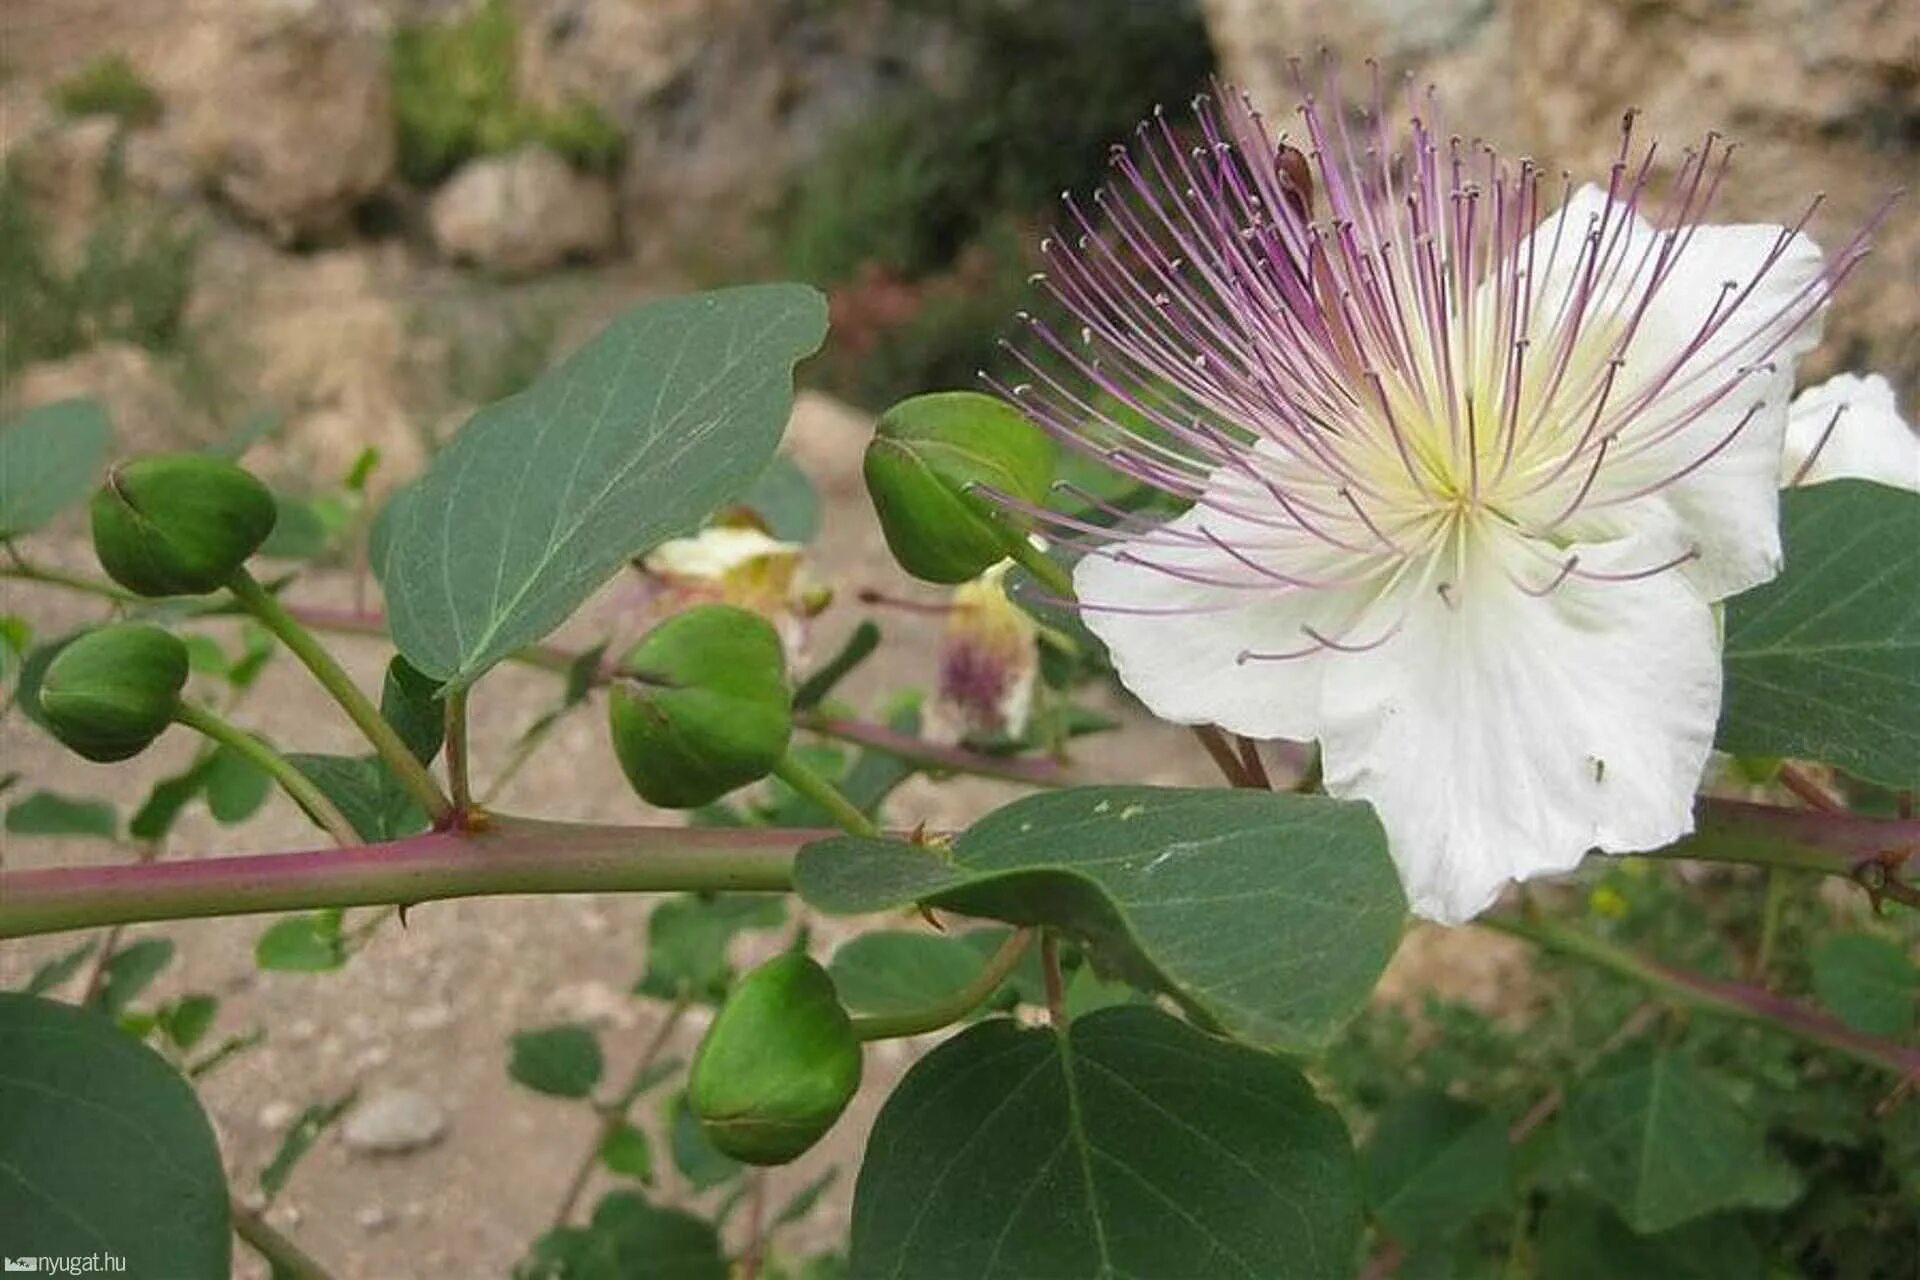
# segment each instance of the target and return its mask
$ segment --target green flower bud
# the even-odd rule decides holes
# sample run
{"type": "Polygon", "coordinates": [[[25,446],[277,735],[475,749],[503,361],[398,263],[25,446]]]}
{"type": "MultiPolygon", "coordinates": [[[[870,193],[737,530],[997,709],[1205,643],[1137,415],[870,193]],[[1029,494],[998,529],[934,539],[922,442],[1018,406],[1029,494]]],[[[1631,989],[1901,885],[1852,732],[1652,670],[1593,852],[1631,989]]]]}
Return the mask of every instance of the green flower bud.
{"type": "Polygon", "coordinates": [[[632,786],[647,802],[667,808],[695,808],[767,775],[785,754],[793,723],[781,641],[772,626],[757,614],[732,606],[709,603],[670,617],[650,631],[626,656],[610,693],[609,718],[615,752],[632,786]]]}
{"type": "Polygon", "coordinates": [[[91,518],[96,554],[109,575],[128,589],[145,596],[200,594],[220,588],[264,542],[276,522],[277,506],[269,490],[245,470],[226,460],[199,454],[168,454],[143,457],[116,466],[92,501],[91,518]]]}
{"type": "Polygon", "coordinates": [[[722,1152],[749,1164],[774,1165],[790,1162],[811,1147],[832,1127],[858,1088],[862,1067],[861,1045],[825,969],[803,954],[785,954],[754,970],[739,980],[701,1042],[690,1072],[688,1094],[694,1112],[710,1141],[722,1152]]]}
{"type": "Polygon", "coordinates": [[[1024,536],[1016,524],[971,487],[982,486],[1039,505],[1046,501],[1055,463],[1054,441],[1014,409],[995,398],[971,392],[945,392],[915,397],[898,403],[881,418],[864,458],[865,480],[889,546],[897,562],[912,576],[935,583],[955,584],[971,580],[1006,556],[1008,540],[1024,536]]]}
{"type": "Polygon", "coordinates": [[[149,624],[123,622],[87,632],[64,646],[48,665],[38,695],[43,720],[64,744],[87,759],[104,763],[127,759],[141,752],[169,726],[190,666],[186,646],[170,632],[149,624]]]}

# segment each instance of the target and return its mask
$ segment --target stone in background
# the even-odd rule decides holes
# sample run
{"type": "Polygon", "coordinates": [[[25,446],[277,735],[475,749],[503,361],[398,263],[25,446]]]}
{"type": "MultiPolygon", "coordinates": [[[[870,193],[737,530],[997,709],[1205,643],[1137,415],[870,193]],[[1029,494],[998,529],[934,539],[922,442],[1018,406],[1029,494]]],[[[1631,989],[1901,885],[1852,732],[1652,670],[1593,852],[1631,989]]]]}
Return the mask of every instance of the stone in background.
{"type": "Polygon", "coordinates": [[[1894,379],[1910,412],[1920,388],[1920,187],[1920,5],[1910,0],[1262,0],[1201,0],[1226,78],[1247,88],[1263,107],[1285,120],[1294,98],[1286,59],[1312,57],[1325,44],[1347,64],[1353,90],[1365,90],[1363,59],[1375,56],[1393,78],[1408,71],[1438,87],[1452,132],[1483,136],[1508,155],[1531,154],[1547,165],[1602,179],[1617,150],[1619,121],[1627,108],[1642,108],[1641,135],[1659,138],[1668,175],[1684,148],[1716,129],[1740,147],[1714,216],[1719,220],[1791,222],[1817,191],[1828,195],[1812,233],[1828,249],[1839,246],[1897,186],[1910,189],[1877,234],[1874,253],[1840,292],[1809,378],[1837,367],[1879,370],[1894,379]]]}

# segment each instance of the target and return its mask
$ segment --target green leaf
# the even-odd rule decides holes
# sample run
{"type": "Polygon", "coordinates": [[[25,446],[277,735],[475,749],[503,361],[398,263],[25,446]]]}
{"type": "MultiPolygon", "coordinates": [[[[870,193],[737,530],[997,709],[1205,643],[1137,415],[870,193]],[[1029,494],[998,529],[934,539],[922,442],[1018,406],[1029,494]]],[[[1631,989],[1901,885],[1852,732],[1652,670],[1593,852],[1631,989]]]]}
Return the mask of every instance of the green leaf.
{"type": "Polygon", "coordinates": [[[304,972],[325,972],[339,969],[346,961],[346,947],[341,928],[342,913],[338,908],[285,917],[272,925],[257,939],[254,950],[255,964],[262,970],[304,972]]]}
{"type": "Polygon", "coordinates": [[[311,780],[330,799],[362,839],[371,843],[396,839],[425,830],[429,823],[425,813],[400,784],[388,766],[376,756],[354,757],[289,753],[286,760],[311,780]]]}
{"type": "Polygon", "coordinates": [[[1830,936],[1821,942],[1812,955],[1813,987],[1821,1002],[1852,1029],[1870,1035],[1901,1037],[1911,1032],[1915,1023],[1915,999],[1920,990],[1920,974],[1901,947],[1873,934],[1855,932],[1830,936]]]}
{"type": "Polygon", "coordinates": [[[190,994],[169,1003],[160,1010],[157,1016],[158,1025],[169,1042],[183,1052],[191,1050],[203,1039],[217,1015],[218,1001],[215,997],[204,994],[190,994]]]}
{"type": "Polygon", "coordinates": [[[792,365],[816,349],[826,330],[823,297],[806,286],[764,284],[654,302],[631,310],[525,391],[479,411],[416,483],[395,498],[386,519],[384,586],[395,644],[417,669],[438,682],[464,688],[505,655],[550,633],[630,558],[697,526],[710,512],[744,494],[772,457],[790,410],[792,365]]]}
{"type": "Polygon", "coordinates": [[[810,1214],[820,1199],[839,1177],[839,1168],[830,1168],[798,1191],[774,1216],[770,1225],[770,1230],[777,1230],[781,1227],[800,1221],[810,1214]]]}
{"type": "Polygon", "coordinates": [[[351,1107],[357,1096],[357,1090],[351,1090],[337,1099],[308,1105],[289,1127],[272,1159],[260,1174],[260,1190],[270,1203],[282,1191],[298,1163],[321,1135],[351,1107]]]}
{"type": "Polygon", "coordinates": [[[651,1149],[644,1132],[629,1123],[623,1121],[607,1132],[598,1149],[599,1160],[612,1172],[637,1179],[645,1183],[651,1183],[653,1179],[651,1149]]]}
{"type": "Polygon", "coordinates": [[[7,807],[4,826],[7,832],[18,835],[49,836],[83,836],[112,840],[117,833],[118,821],[114,806],[107,802],[88,798],[73,798],[43,789],[7,807]]]}
{"type": "Polygon", "coordinates": [[[785,453],[776,453],[741,501],[740,505],[747,507],[764,523],[772,536],[786,542],[805,543],[816,537],[820,522],[819,499],[809,478],[785,453]]]}
{"type": "Polygon", "coordinates": [[[878,649],[881,637],[880,628],[870,620],[861,620],[839,651],[796,686],[792,702],[795,713],[811,710],[818,706],[846,676],[856,669],[878,649]]]}
{"type": "Polygon", "coordinates": [[[1761,1127],[1748,1117],[1720,1084],[1676,1054],[1662,1051],[1631,1055],[1580,1083],[1570,1093],[1559,1128],[1565,1156],[1592,1189],[1613,1206],[1632,1229],[1643,1234],[1661,1232],[1723,1209],[1748,1206],[1779,1207],[1798,1196],[1797,1176],[1769,1153],[1761,1127]]]}
{"type": "Polygon", "coordinates": [[[1404,1245],[1459,1233],[1477,1216],[1506,1204],[1513,1193],[1505,1123],[1478,1107],[1430,1091],[1402,1097],[1382,1116],[1365,1152],[1364,1169],[1370,1209],[1384,1229],[1404,1245]]]}
{"type": "Polygon", "coordinates": [[[143,841],[155,841],[168,834],[185,807],[202,793],[212,757],[208,755],[180,774],[170,776],[157,783],[130,820],[128,830],[131,838],[143,841]]]}
{"type": "Polygon", "coordinates": [[[257,812],[273,789],[272,779],[265,771],[232,747],[222,745],[211,755],[203,779],[203,785],[209,810],[216,820],[225,825],[243,822],[257,812]]]}
{"type": "Polygon", "coordinates": [[[599,1042],[591,1028],[580,1024],[562,1024],[547,1028],[517,1033],[511,1039],[509,1074],[518,1083],[542,1093],[557,1097],[584,1098],[590,1095],[602,1076],[603,1060],[599,1042]]]}
{"type": "Polygon", "coordinates": [[[1539,1276],[1559,1280],[1622,1280],[1623,1276],[1665,1280],[1759,1280],[1768,1274],[1764,1256],[1738,1215],[1726,1214],[1699,1219],[1665,1232],[1638,1235],[1604,1206],[1575,1195],[1553,1198],[1542,1216],[1538,1234],[1539,1276]]]}
{"type": "Polygon", "coordinates": [[[729,1269],[714,1225],[677,1210],[656,1208],[631,1192],[614,1192],[600,1200],[588,1227],[560,1227],[541,1236],[514,1272],[515,1280],[627,1280],[636,1276],[651,1280],[727,1280],[729,1269]]]}
{"type": "Polygon", "coordinates": [[[129,1276],[166,1276],[192,1280],[227,1280],[232,1265],[227,1190],[218,1147],[190,1086],[153,1051],[120,1031],[108,1016],[29,996],[0,994],[0,1171],[1,1253],[11,1256],[119,1255],[129,1276]]]}
{"type": "Polygon", "coordinates": [[[684,895],[670,899],[656,907],[648,921],[647,970],[635,989],[640,993],[667,1000],[689,998],[715,1004],[724,996],[733,973],[726,954],[732,938],[742,930],[778,928],[786,922],[785,902],[777,895],[744,893],[713,896],[684,895]]]}
{"type": "Polygon", "coordinates": [[[390,661],[386,670],[380,707],[382,715],[422,764],[431,764],[444,742],[446,707],[439,697],[437,685],[412,667],[403,657],[396,655],[390,661]]]}
{"type": "Polygon", "coordinates": [[[1023,1029],[1008,1019],[987,1020],[942,1045],[913,1067],[877,1118],[858,1179],[853,1210],[851,1272],[861,1276],[1227,1276],[1350,1277],[1362,1224],[1357,1170],[1343,1123],[1296,1070],[1277,1058],[1209,1037],[1157,1010],[1133,1006],[1095,1013],[1063,1030],[1023,1029]]]}
{"type": "Polygon", "coordinates": [[[1892,787],[1920,787],[1920,495],[1863,481],[1843,480],[1788,491],[1782,498],[1786,570],[1776,579],[1728,602],[1725,623],[1725,690],[1716,745],[1736,755],[1796,757],[1826,762],[1864,779],[1892,787]]]}
{"type": "Polygon", "coordinates": [[[1362,1007],[1398,943],[1406,905],[1380,826],[1366,805],[1267,792],[1109,787],[1027,796],[986,817],[944,852],[893,841],[837,837],[803,848],[796,865],[795,886],[809,904],[834,915],[896,910],[917,902],[1016,923],[1056,925],[1082,940],[1104,971],[1144,989],[1166,991],[1194,1015],[1260,1047],[1300,1053],[1322,1046],[1362,1007]]]}
{"type": "Polygon", "coordinates": [[[945,1000],[967,986],[981,972],[982,960],[974,948],[956,938],[924,933],[880,931],[857,935],[833,953],[828,969],[842,1003],[853,1013],[892,1015],[918,1010],[945,1000]]]}
{"type": "Polygon", "coordinates": [[[1067,981],[1064,996],[1064,1011],[1070,1019],[1079,1019],[1105,1008],[1135,1003],[1143,998],[1129,984],[1104,980],[1090,965],[1083,965],[1067,981]]]}
{"type": "Polygon", "coordinates": [[[692,1190],[697,1193],[739,1177],[746,1167],[716,1149],[708,1139],[684,1092],[676,1092],[662,1101],[661,1114],[668,1132],[669,1144],[675,1167],[692,1190]]]}
{"type": "Polygon", "coordinates": [[[274,499],[277,512],[276,521],[271,532],[255,553],[263,558],[298,560],[311,560],[323,554],[330,544],[334,532],[320,505],[275,492],[274,499]]]}
{"type": "Polygon", "coordinates": [[[88,495],[104,462],[112,432],[103,407],[94,400],[74,399],[47,404],[29,411],[0,432],[0,539],[11,539],[42,527],[70,505],[88,495]]]}
{"type": "Polygon", "coordinates": [[[118,949],[105,964],[101,984],[88,1005],[112,1017],[118,1016],[153,982],[172,960],[176,948],[170,939],[163,938],[144,938],[118,949]]]}
{"type": "Polygon", "coordinates": [[[31,974],[23,990],[26,995],[38,995],[59,986],[73,976],[98,947],[98,940],[88,940],[38,965],[31,974]]]}

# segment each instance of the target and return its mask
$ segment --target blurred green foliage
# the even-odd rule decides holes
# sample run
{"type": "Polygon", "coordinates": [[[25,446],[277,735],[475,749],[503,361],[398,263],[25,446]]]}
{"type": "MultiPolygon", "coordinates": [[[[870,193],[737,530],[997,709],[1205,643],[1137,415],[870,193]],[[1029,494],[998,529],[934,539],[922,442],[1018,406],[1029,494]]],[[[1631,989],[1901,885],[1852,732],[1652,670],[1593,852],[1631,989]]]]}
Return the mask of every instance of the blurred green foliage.
{"type": "Polygon", "coordinates": [[[117,152],[110,154],[103,180],[106,196],[101,213],[70,261],[55,252],[18,173],[10,166],[0,170],[0,381],[36,361],[59,359],[103,342],[127,342],[161,354],[192,357],[184,317],[198,245],[197,234],[173,215],[141,206],[124,193],[117,152]]]}
{"type": "MultiPolygon", "coordinates": [[[[1648,1252],[1647,1270],[1613,1259],[1622,1274],[1758,1274],[1723,1257],[1703,1272],[1682,1268],[1680,1255],[1711,1234],[1718,1250],[1766,1258],[1770,1275],[1843,1278],[1909,1276],[1920,1240],[1920,1107],[1896,1097],[1898,1078],[1764,1028],[1663,1003],[1643,986],[1543,951],[1529,958],[1530,990],[1513,990],[1516,969],[1500,968],[1498,1007],[1430,996],[1416,1009],[1380,1002],[1354,1025],[1321,1071],[1363,1143],[1384,1116],[1417,1095],[1438,1094],[1488,1111],[1513,1137],[1514,1188],[1507,1197],[1428,1236],[1395,1241],[1409,1253],[1403,1276],[1447,1260],[1454,1274],[1559,1275],[1554,1259],[1579,1251],[1575,1223],[1648,1252]],[[1672,1055],[1724,1093],[1765,1135],[1768,1152],[1797,1170],[1800,1186],[1782,1207],[1722,1212],[1671,1232],[1637,1237],[1597,1200],[1569,1153],[1569,1136],[1561,1131],[1568,1098],[1612,1068],[1648,1051],[1672,1055]]],[[[1752,980],[1762,972],[1769,988],[1815,1008],[1814,948],[1862,904],[1837,909],[1797,872],[1769,902],[1764,875],[1720,871],[1689,883],[1661,864],[1621,859],[1555,913],[1590,933],[1671,964],[1728,979],[1752,980]]],[[[1908,950],[1920,934],[1912,915],[1889,916],[1875,929],[1908,950]]]]}
{"type": "Polygon", "coordinates": [[[54,86],[48,96],[49,103],[64,116],[75,117],[102,114],[114,117],[127,126],[136,127],[154,123],[162,114],[162,102],[157,92],[139,73],[123,54],[109,53],[94,58],[77,71],[54,86]]]}
{"type": "Polygon", "coordinates": [[[1029,245],[1062,189],[1087,190],[1103,180],[1110,145],[1125,139],[1156,104],[1183,105],[1212,72],[1212,52],[1192,0],[946,0],[901,0],[947,23],[961,70],[951,87],[915,82],[841,132],[791,186],[775,216],[777,249],[784,271],[839,290],[835,337],[811,376],[836,393],[875,409],[916,391],[970,386],[1011,313],[1028,297],[1029,245]]]}
{"type": "Polygon", "coordinates": [[[486,0],[467,16],[446,22],[400,25],[393,36],[391,65],[400,167],[407,180],[423,186],[437,183],[470,158],[509,151],[529,142],[544,144],[579,169],[606,173],[617,166],[625,141],[619,128],[594,104],[578,99],[548,110],[520,101],[517,83],[517,22],[507,0],[486,0]]]}

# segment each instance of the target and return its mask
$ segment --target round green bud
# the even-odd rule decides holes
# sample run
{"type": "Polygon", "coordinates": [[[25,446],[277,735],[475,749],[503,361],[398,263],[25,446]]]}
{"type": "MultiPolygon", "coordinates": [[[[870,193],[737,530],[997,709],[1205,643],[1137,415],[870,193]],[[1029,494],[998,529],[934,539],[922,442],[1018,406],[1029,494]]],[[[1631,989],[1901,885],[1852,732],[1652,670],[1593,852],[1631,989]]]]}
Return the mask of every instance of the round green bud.
{"type": "Polygon", "coordinates": [[[739,980],[711,1025],[696,1054],[689,1076],[688,1097],[703,1130],[716,1148],[745,1163],[760,1165],[786,1164],[806,1151],[832,1127],[858,1088],[862,1067],[862,1048],[826,970],[803,954],[785,954],[759,967],[739,980]]]}
{"type": "Polygon", "coordinates": [[[729,605],[707,604],[674,615],[653,628],[626,655],[610,689],[609,718],[614,750],[631,785],[648,803],[667,808],[694,808],[768,775],[784,756],[792,728],[791,695],[786,681],[784,650],[772,626],[757,614],[729,605]]]}
{"type": "Polygon", "coordinates": [[[864,479],[895,560],[912,576],[933,583],[954,584],[971,580],[1006,556],[1008,540],[1024,536],[1019,526],[976,489],[982,487],[1037,505],[1046,503],[1057,453],[1052,439],[1003,401],[979,393],[947,391],[903,400],[882,416],[864,456],[864,479]]]}
{"type": "Polygon", "coordinates": [[[87,632],[64,646],[47,666],[38,695],[42,719],[62,743],[85,758],[102,763],[124,760],[140,753],[170,725],[190,663],[185,645],[168,631],[147,623],[118,623],[87,632]]]}
{"type": "Polygon", "coordinates": [[[276,522],[277,508],[271,492],[252,475],[229,461],[201,454],[163,454],[134,459],[116,466],[92,501],[91,520],[96,554],[109,575],[123,586],[143,596],[201,594],[220,588],[266,540],[276,522]]]}

